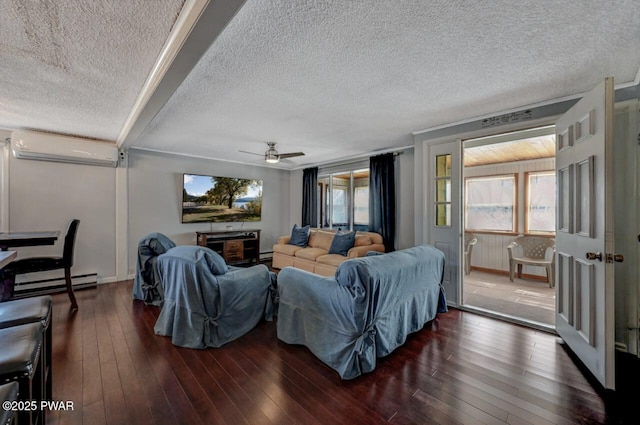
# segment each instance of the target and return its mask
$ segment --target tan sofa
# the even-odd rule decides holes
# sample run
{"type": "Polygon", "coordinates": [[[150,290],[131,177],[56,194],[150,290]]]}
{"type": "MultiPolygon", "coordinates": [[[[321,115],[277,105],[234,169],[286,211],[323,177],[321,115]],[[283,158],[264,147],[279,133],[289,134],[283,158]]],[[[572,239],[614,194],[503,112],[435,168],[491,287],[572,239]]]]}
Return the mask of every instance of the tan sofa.
{"type": "Polygon", "coordinates": [[[311,229],[307,247],[303,248],[295,245],[288,244],[291,236],[282,236],[278,238],[278,243],[273,246],[273,260],[272,267],[278,269],[290,266],[324,276],[333,276],[338,266],[344,261],[350,258],[363,257],[367,252],[372,251],[385,252],[382,236],[372,232],[356,232],[354,246],[348,251],[347,256],[328,253],[336,230],[326,229],[311,229]]]}

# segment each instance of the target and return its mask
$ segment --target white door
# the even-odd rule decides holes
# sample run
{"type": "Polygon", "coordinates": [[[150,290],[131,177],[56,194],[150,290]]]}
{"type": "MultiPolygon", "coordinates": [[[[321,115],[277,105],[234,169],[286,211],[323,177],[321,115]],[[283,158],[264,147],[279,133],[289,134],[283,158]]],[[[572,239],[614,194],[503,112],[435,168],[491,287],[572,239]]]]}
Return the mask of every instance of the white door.
{"type": "Polygon", "coordinates": [[[556,160],[558,207],[556,242],[557,257],[556,262],[556,331],[606,389],[615,389],[614,368],[614,274],[613,179],[613,111],[614,89],[613,78],[607,78],[584,97],[556,122],[557,155],[556,160]]]}
{"type": "Polygon", "coordinates": [[[460,288],[459,279],[461,267],[460,258],[460,209],[461,141],[455,141],[429,146],[429,174],[430,195],[426,202],[430,212],[426,217],[430,222],[425,224],[425,228],[429,233],[427,241],[445,254],[444,288],[448,304],[458,306],[460,297],[460,288]]]}

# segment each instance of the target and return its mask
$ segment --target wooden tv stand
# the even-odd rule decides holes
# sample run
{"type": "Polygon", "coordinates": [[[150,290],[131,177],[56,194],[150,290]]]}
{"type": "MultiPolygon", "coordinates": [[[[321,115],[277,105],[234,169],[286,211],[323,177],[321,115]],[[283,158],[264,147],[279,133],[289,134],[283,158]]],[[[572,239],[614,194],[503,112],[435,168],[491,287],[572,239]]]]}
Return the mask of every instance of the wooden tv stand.
{"type": "Polygon", "coordinates": [[[207,247],[215,251],[222,256],[227,264],[252,263],[259,264],[260,260],[260,229],[250,229],[247,230],[196,231],[197,245],[207,247]]]}

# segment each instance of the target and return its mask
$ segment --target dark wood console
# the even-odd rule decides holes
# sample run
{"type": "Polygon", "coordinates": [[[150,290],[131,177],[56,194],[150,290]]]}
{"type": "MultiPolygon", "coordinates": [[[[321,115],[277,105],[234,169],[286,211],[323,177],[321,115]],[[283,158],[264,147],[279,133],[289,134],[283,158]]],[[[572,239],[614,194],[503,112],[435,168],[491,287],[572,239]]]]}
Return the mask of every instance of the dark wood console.
{"type": "Polygon", "coordinates": [[[232,230],[210,231],[196,232],[197,241],[197,245],[207,247],[215,251],[222,256],[227,264],[252,263],[259,264],[260,260],[260,229],[251,229],[242,231],[232,230]]]}

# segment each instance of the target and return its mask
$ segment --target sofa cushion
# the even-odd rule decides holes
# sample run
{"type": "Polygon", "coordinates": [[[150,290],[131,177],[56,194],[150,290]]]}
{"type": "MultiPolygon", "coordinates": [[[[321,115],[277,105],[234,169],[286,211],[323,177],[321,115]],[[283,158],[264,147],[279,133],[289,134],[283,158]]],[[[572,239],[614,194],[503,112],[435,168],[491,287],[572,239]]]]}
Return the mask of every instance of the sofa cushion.
{"type": "Polygon", "coordinates": [[[367,246],[372,244],[373,243],[370,236],[368,235],[356,234],[353,246],[357,247],[358,246],[367,246]]]}
{"type": "Polygon", "coordinates": [[[339,231],[335,235],[332,242],[329,250],[329,254],[340,254],[346,256],[349,250],[354,246],[355,236],[355,232],[343,233],[339,231]]]}
{"type": "Polygon", "coordinates": [[[291,237],[288,243],[292,245],[298,246],[303,248],[307,246],[310,230],[310,226],[308,225],[303,227],[299,227],[295,223],[291,232],[291,237]]]}
{"type": "Polygon", "coordinates": [[[333,266],[337,267],[338,266],[343,262],[347,260],[348,259],[344,256],[339,254],[325,254],[327,255],[322,255],[316,258],[316,262],[319,263],[333,266]]]}
{"type": "Polygon", "coordinates": [[[383,244],[383,239],[381,235],[377,233],[373,232],[358,232],[359,235],[365,235],[370,237],[371,239],[371,243],[374,244],[383,244]]]}
{"type": "Polygon", "coordinates": [[[295,245],[285,244],[275,244],[273,247],[273,251],[292,256],[294,256],[295,252],[304,248],[295,245]]]}
{"type": "Polygon", "coordinates": [[[324,231],[318,230],[320,231],[313,232],[309,239],[309,246],[323,249],[328,252],[331,246],[335,233],[331,232],[324,231]]]}
{"type": "Polygon", "coordinates": [[[308,260],[315,261],[319,256],[327,254],[327,250],[320,248],[306,247],[308,248],[302,248],[296,251],[294,255],[299,258],[307,259],[308,260]]]}

